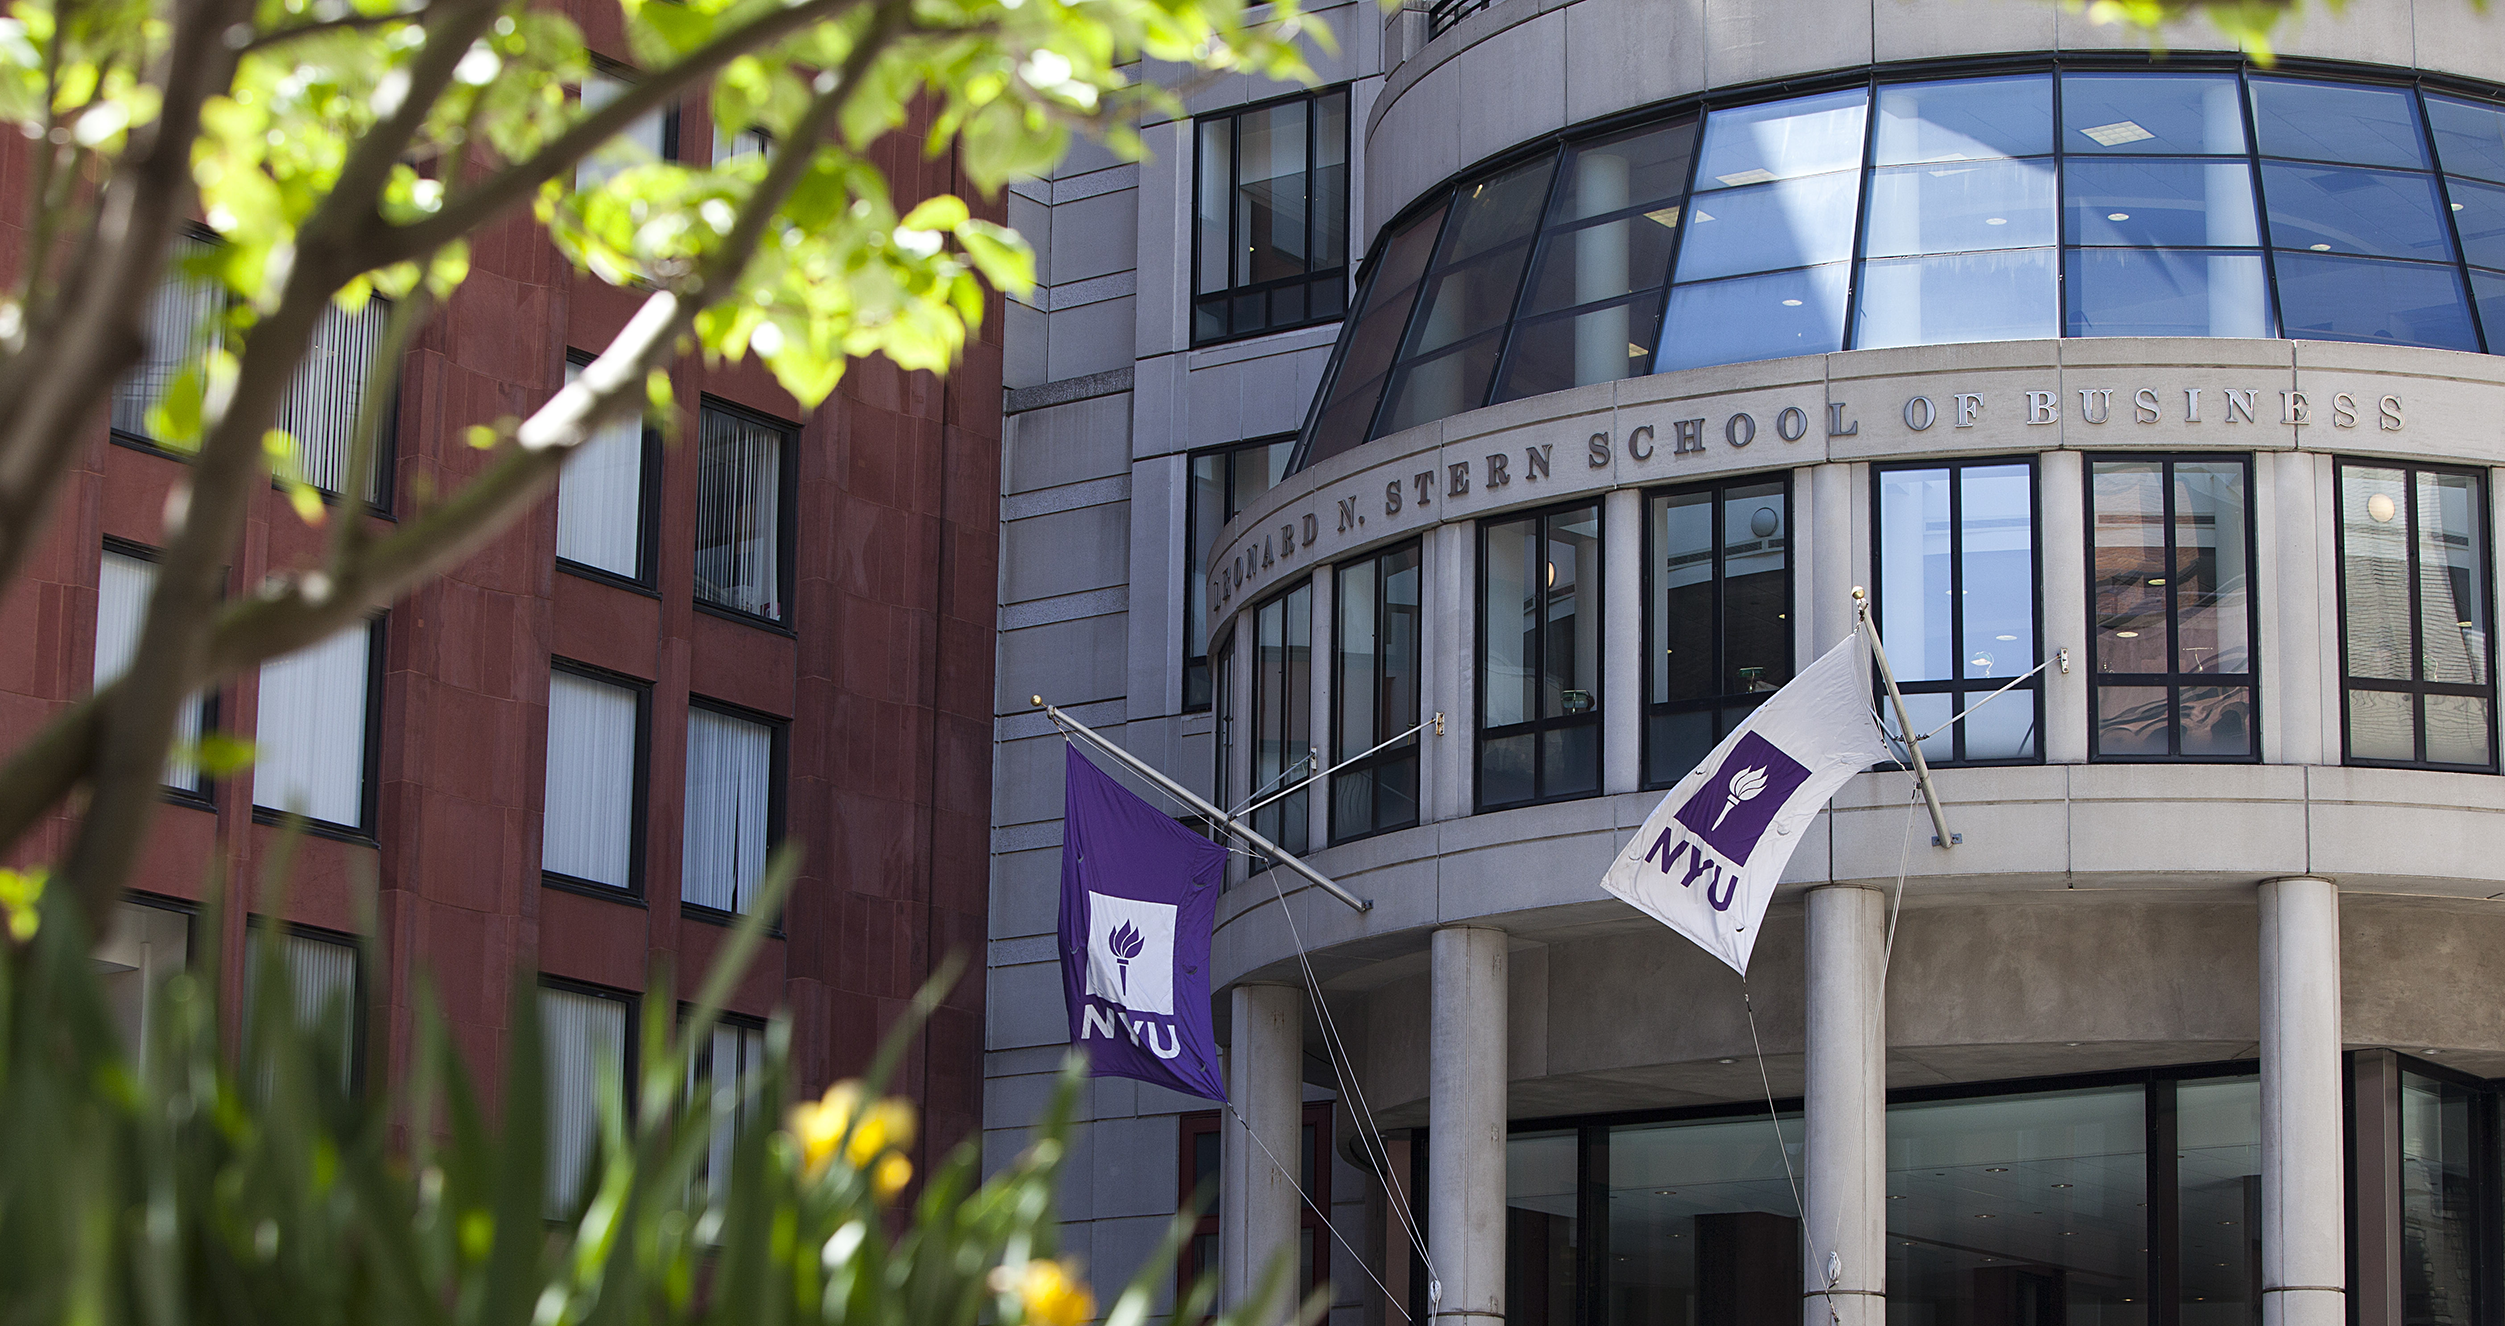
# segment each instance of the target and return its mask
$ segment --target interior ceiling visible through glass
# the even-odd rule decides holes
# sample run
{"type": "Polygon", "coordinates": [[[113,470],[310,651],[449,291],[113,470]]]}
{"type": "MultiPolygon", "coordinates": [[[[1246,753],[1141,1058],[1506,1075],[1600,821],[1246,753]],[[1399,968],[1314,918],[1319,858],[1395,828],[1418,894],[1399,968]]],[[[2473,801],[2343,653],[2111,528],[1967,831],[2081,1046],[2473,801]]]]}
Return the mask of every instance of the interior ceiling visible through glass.
{"type": "Polygon", "coordinates": [[[1488,404],[1637,375],[1848,349],[2067,336],[2292,337],[2505,353],[2505,96],[2494,102],[2419,87],[2217,70],[2062,70],[1952,79],[1885,81],[1756,104],[1681,109],[1654,122],[1580,137],[1469,176],[1395,226],[1343,331],[1298,467],[1384,435],[1488,404]]]}

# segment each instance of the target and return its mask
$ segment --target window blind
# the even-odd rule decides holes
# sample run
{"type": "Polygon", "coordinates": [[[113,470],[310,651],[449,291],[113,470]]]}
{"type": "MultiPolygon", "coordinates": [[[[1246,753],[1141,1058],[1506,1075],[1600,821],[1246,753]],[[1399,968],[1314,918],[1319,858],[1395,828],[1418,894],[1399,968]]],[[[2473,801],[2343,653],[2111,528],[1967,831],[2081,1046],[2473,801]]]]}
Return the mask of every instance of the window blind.
{"type": "Polygon", "coordinates": [[[185,370],[198,366],[219,342],[220,289],[212,283],[184,274],[183,264],[209,248],[207,242],[188,236],[178,239],[169,252],[169,270],[150,297],[146,316],[145,343],[140,360],[115,388],[109,424],[117,432],[154,439],[146,417],[185,370]]]}
{"type": "MultiPolygon", "coordinates": [[[[291,1015],[297,1027],[310,1031],[324,1029],[327,1020],[336,1016],[337,1039],[324,1048],[335,1057],[343,1088],[354,1081],[356,1033],[363,1013],[356,1002],[358,955],[353,943],[290,931],[279,938],[291,1015]]],[[[257,941],[247,949],[247,998],[259,989],[262,947],[257,941]]]]}
{"type": "MultiPolygon", "coordinates": [[[[566,560],[632,579],[642,577],[642,559],[644,446],[641,420],[630,418],[601,427],[567,459],[559,479],[557,555],[566,560]]],[[[569,384],[580,376],[580,367],[568,365],[565,378],[569,384]]]]}
{"type": "MultiPolygon", "coordinates": [[[[371,299],[353,314],[333,304],[325,306],[305,356],[275,417],[275,426],[296,439],[300,477],[325,492],[339,494],[347,482],[356,422],[375,355],[381,344],[390,308],[384,300],[371,299]]],[[[388,453],[388,432],[364,484],[364,501],[379,503],[388,453]]]]}
{"type": "Polygon", "coordinates": [[[738,1125],[761,1109],[770,1111],[778,1102],[742,1099],[764,1066],[765,1034],[762,1028],[723,1023],[712,1028],[704,1053],[690,1060],[688,1091],[691,1102],[710,1092],[713,1115],[712,1130],[705,1167],[707,1188],[718,1198],[724,1193],[732,1167],[732,1150],[738,1125]]]}
{"type": "Polygon", "coordinates": [[[780,620],[780,483],[785,435],[782,429],[725,411],[706,408],[701,417],[696,552],[696,595],[700,600],[780,620]]]}
{"type": "MultiPolygon", "coordinates": [[[[144,558],[108,549],[103,554],[99,585],[97,636],[93,684],[99,690],[120,677],[128,669],[144,624],[147,603],[154,586],[155,564],[144,558]]],[[[194,694],[177,709],[173,748],[178,752],[195,746],[203,730],[205,698],[194,694]]],[[[197,767],[177,754],[169,758],[163,777],[165,785],[187,792],[200,792],[204,782],[197,767]]]]}
{"type": "Polygon", "coordinates": [[[581,1202],[591,1170],[603,1103],[623,1106],[621,1094],[628,1037],[628,1007],[623,1001],[565,990],[542,988],[539,1000],[546,1076],[548,1186],[546,1215],[567,1216],[581,1202]]]}
{"type": "Polygon", "coordinates": [[[746,911],[769,848],[773,732],[766,725],[700,708],[691,708],[689,715],[682,872],[682,901],[729,912],[746,911]]]}
{"type": "Polygon", "coordinates": [[[543,868],[548,871],[621,889],[631,887],[635,774],[639,763],[636,745],[638,697],[634,690],[555,670],[551,676],[543,832],[543,868]]]}
{"type": "Polygon", "coordinates": [[[254,805],[354,828],[364,828],[365,748],[373,623],[366,623],[340,632],[309,647],[262,664],[259,680],[254,805]]]}

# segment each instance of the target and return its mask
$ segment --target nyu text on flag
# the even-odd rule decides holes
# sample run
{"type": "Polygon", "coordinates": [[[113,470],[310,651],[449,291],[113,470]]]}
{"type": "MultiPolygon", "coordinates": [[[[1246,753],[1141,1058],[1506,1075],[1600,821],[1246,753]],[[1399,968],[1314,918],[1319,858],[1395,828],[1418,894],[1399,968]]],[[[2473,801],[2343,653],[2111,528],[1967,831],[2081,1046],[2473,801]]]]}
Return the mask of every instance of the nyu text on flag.
{"type": "Polygon", "coordinates": [[[1208,976],[1211,937],[1226,857],[1223,847],[1193,833],[1114,781],[1072,746],[1067,750],[1059,939],[1071,1041],[1086,1049],[1094,1075],[1130,1077],[1213,1100],[1225,1100],[1211,1016],[1208,976]]]}
{"type": "Polygon", "coordinates": [[[1849,776],[1890,755],[1868,708],[1869,685],[1861,664],[1865,646],[1857,635],[1836,645],[1760,706],[1667,794],[1604,876],[1603,887],[1682,934],[1744,976],[1762,918],[1782,872],[1808,824],[1849,776]]]}

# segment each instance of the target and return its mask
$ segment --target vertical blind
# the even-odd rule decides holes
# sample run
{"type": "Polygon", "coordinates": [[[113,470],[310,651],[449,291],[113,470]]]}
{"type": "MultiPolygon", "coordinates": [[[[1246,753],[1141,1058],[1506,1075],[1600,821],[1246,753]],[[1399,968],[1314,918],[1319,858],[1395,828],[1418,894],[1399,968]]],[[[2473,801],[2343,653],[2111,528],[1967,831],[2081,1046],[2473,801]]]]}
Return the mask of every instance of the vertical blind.
{"type": "Polygon", "coordinates": [[[364,828],[365,746],[374,623],[364,623],[262,665],[259,678],[254,805],[353,828],[364,828]]]}
{"type": "MultiPolygon", "coordinates": [[[[155,564],[143,558],[108,549],[104,552],[100,574],[94,684],[99,690],[120,677],[128,669],[139,640],[155,575],[155,564]]],[[[199,792],[204,782],[197,767],[181,757],[180,752],[195,745],[203,730],[205,698],[196,694],[186,699],[177,712],[173,743],[177,755],[170,757],[163,776],[166,785],[184,791],[199,792]]]]}
{"type": "MultiPolygon", "coordinates": [[[[318,1045],[317,1053],[327,1056],[343,1089],[354,1085],[355,1051],[361,1011],[357,1003],[358,952],[352,942],[289,931],[278,938],[289,1012],[295,1026],[306,1031],[328,1030],[336,1037],[318,1045]]],[[[264,948],[257,937],[247,950],[246,999],[258,997],[264,948]]],[[[271,1083],[271,1065],[264,1064],[260,1081],[265,1094],[271,1083]]],[[[252,1014],[247,1004],[246,1027],[252,1026],[252,1014]]]]}
{"type": "Polygon", "coordinates": [[[564,1217],[580,1202],[589,1176],[603,1103],[619,1104],[627,1044],[628,1007],[623,1001],[565,990],[542,988],[539,1001],[546,1071],[547,1151],[549,1177],[546,1215],[564,1217]]]}
{"type": "MultiPolygon", "coordinates": [[[[371,299],[354,314],[326,304],[305,356],[275,417],[275,426],[296,439],[300,479],[326,492],[339,494],[347,483],[355,427],[370,373],[390,311],[381,299],[371,299]]],[[[383,429],[361,496],[369,503],[379,503],[388,457],[389,416],[386,410],[378,427],[383,429]]]]}
{"type": "Polygon", "coordinates": [[[208,248],[207,242],[188,236],[178,240],[169,253],[169,271],[152,294],[148,304],[144,347],[140,360],[115,388],[109,423],[115,432],[154,439],[146,417],[184,370],[196,368],[219,342],[218,316],[223,304],[221,291],[215,284],[184,274],[183,265],[208,248]]]}
{"type": "Polygon", "coordinates": [[[712,1130],[705,1166],[706,1186],[717,1200],[725,1195],[732,1168],[732,1149],[738,1125],[761,1109],[771,1110],[777,1101],[743,1101],[743,1096],[764,1066],[765,1032],[760,1028],[724,1023],[713,1027],[706,1053],[690,1061],[687,1088],[691,1102],[711,1094],[712,1130]]]}
{"type": "MultiPolygon", "coordinates": [[[[641,577],[644,447],[641,420],[630,418],[602,426],[567,459],[559,479],[557,551],[559,558],[632,579],[641,577]]],[[[568,384],[580,376],[580,367],[569,364],[565,373],[568,384]]]]}
{"type": "Polygon", "coordinates": [[[682,901],[728,912],[746,911],[769,847],[773,733],[766,725],[700,708],[689,711],[682,872],[682,901]]]}
{"type": "Polygon", "coordinates": [[[701,416],[696,551],[696,596],[703,601],[779,620],[783,614],[780,599],[780,484],[785,430],[709,406],[701,416]]]}
{"type": "Polygon", "coordinates": [[[550,872],[622,889],[632,886],[638,698],[633,690],[562,671],[551,673],[543,830],[543,868],[550,872]]]}

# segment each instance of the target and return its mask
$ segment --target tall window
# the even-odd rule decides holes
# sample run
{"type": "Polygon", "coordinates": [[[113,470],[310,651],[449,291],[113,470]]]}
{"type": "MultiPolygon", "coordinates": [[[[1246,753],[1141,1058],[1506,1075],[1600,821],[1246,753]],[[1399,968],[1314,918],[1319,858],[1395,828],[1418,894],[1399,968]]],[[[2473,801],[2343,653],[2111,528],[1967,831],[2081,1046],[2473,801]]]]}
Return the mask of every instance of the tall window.
{"type": "Polygon", "coordinates": [[[711,1098],[712,1132],[703,1169],[704,1182],[717,1200],[727,1195],[737,1131],[743,1122],[754,1117],[772,1117],[780,1102],[749,1095],[758,1088],[765,1069],[766,1033],[764,1023],[725,1014],[689,1059],[687,1092],[691,1101],[711,1098]]]}
{"type": "MultiPolygon", "coordinates": [[[[673,160],[677,158],[678,114],[675,106],[649,111],[633,120],[625,130],[590,153],[577,165],[575,184],[578,190],[592,189],[628,169],[657,161],[673,160]]],[[[581,109],[587,114],[609,103],[633,85],[629,79],[595,70],[585,75],[580,94],[581,109]]]]}
{"type": "Polygon", "coordinates": [[[1216,646],[1212,669],[1216,697],[1214,727],[1213,803],[1223,809],[1232,809],[1233,790],[1237,785],[1237,720],[1234,708],[1235,699],[1236,635],[1232,632],[1216,646]]]}
{"type": "Polygon", "coordinates": [[[2056,174],[2050,78],[2036,75],[1881,87],[1877,96],[1866,237],[1852,344],[1870,347],[2046,337],[2058,335],[2056,174]]]}
{"type": "MultiPolygon", "coordinates": [[[[651,581],[647,485],[657,453],[640,419],[630,418],[604,425],[567,458],[559,480],[557,519],[557,555],[562,563],[642,583],[651,581]]],[[[568,362],[565,380],[570,384],[580,375],[581,363],[568,362]]]]}
{"type": "MultiPolygon", "coordinates": [[[[1311,672],[1312,591],[1308,580],[1258,608],[1254,614],[1253,691],[1252,703],[1253,763],[1249,800],[1261,800],[1312,775],[1311,672]]],[[[1301,787],[1254,812],[1253,829],[1292,854],[1306,850],[1309,821],[1309,789],[1301,787]]]]}
{"type": "Polygon", "coordinates": [[[696,700],[689,709],[681,889],[682,905],[715,913],[743,913],[750,906],[769,851],[781,834],[781,726],[773,721],[742,715],[696,700]]]}
{"type": "MultiPolygon", "coordinates": [[[[1176,1263],[1178,1299],[1202,1276],[1219,1270],[1220,1226],[1219,1182],[1222,1159],[1222,1113],[1213,1111],[1184,1114],[1178,1117],[1180,1144],[1178,1210],[1200,1211],[1194,1234],[1176,1263]]],[[[1303,1108],[1297,1152],[1297,1183],[1306,1200],[1299,1207],[1299,1258],[1296,1294],[1300,1300],[1324,1286],[1331,1275],[1333,1235],[1322,1213],[1331,1210],[1332,1102],[1308,1102],[1303,1108]]],[[[1265,1167],[1271,1162],[1264,1157],[1257,1162],[1265,1167]]]]}
{"type": "Polygon", "coordinates": [[[2258,708],[2252,650],[2256,627],[2250,589],[2249,459],[2242,457],[2134,457],[2090,462],[2091,616],[2095,675],[2090,689],[2092,752],[2098,759],[2248,761],[2258,759],[2258,708]]]}
{"type": "MultiPolygon", "coordinates": [[[[139,640],[156,573],[154,556],[136,548],[106,547],[101,562],[93,685],[99,690],[118,679],[128,669],[139,640]]],[[[210,722],[211,696],[204,692],[190,697],[177,709],[172,753],[163,775],[166,787],[190,796],[206,796],[209,781],[185,753],[195,746],[210,722]]]]}
{"type": "MultiPolygon", "coordinates": [[[[318,1034],[312,1038],[316,1070],[332,1072],[342,1087],[351,1090],[360,1078],[359,1065],[363,1018],[361,1003],[359,951],[353,938],[302,927],[282,926],[273,945],[283,965],[279,978],[288,998],[288,1010],[297,1028],[318,1034]]],[[[265,948],[263,937],[257,933],[247,951],[246,988],[248,1000],[259,997],[265,948]]],[[[251,926],[258,933],[268,923],[255,916],[251,926]]],[[[253,1017],[247,1004],[246,1025],[250,1027],[253,1017]]]]}
{"type": "Polygon", "coordinates": [[[641,685],[560,662],[551,671],[543,824],[543,872],[553,882],[632,892],[639,888],[642,851],[642,809],[647,723],[647,691],[641,685]]]}
{"type": "Polygon", "coordinates": [[[1504,172],[1456,199],[1384,393],[1384,403],[1369,436],[1387,435],[1482,405],[1489,395],[1504,337],[1548,197],[1556,161],[1546,157],[1504,172]]]}
{"type": "Polygon", "coordinates": [[[225,294],[218,284],[197,274],[196,267],[213,248],[213,242],[192,234],[177,239],[168,253],[168,270],[149,300],[144,346],[139,363],[116,385],[109,423],[114,434],[151,445],[162,440],[147,419],[150,412],[162,403],[168,391],[184,372],[204,373],[206,356],[221,343],[225,294]]]}
{"type": "Polygon", "coordinates": [[[2432,134],[2441,162],[2448,205],[2468,264],[2471,287],[2491,353],[2505,350],[2505,106],[2429,94],[2425,98],[2432,134]]]}
{"type": "Polygon", "coordinates": [[[1350,450],[1376,435],[1373,427],[1390,368],[1416,300],[1421,281],[1441,231],[1446,208],[1441,207],[1398,226],[1385,241],[1379,257],[1368,268],[1354,318],[1343,326],[1330,369],[1307,427],[1304,465],[1350,450]]]}
{"type": "MultiPolygon", "coordinates": [[[[299,479],[333,496],[343,494],[351,480],[356,428],[389,316],[388,303],[375,297],[352,313],[334,304],[325,305],[306,353],[277,412],[275,426],[293,438],[299,479]]],[[[364,501],[379,506],[384,504],[393,433],[393,404],[388,398],[377,401],[376,433],[363,487],[364,501]]]]}
{"type": "Polygon", "coordinates": [[[1595,502],[1486,522],[1481,529],[1482,599],[1479,632],[1480,700],[1477,799],[1480,810],[1597,793],[1601,764],[1601,510],[1595,502]]]}
{"type": "Polygon", "coordinates": [[[630,996],[586,987],[554,984],[544,979],[538,998],[546,1077],[546,1113],[548,1178],[546,1216],[559,1219],[571,1217],[589,1196],[603,1108],[623,1111],[634,1068],[634,1006],[630,996]]]}
{"type": "Polygon", "coordinates": [[[1775,475],[1690,487],[1649,495],[1645,537],[1646,672],[1645,785],[1667,786],[1685,775],[1736,724],[1793,675],[1795,635],[1788,617],[1792,594],[1788,477],[1775,475]]]}
{"type": "Polygon", "coordinates": [[[699,474],[695,561],[695,594],[698,602],[777,621],[785,620],[789,578],[789,489],[794,428],[709,399],[702,407],[698,460],[699,474]]]}
{"type": "Polygon", "coordinates": [[[1211,703],[1211,680],[1208,660],[1209,556],[1224,525],[1283,478],[1295,441],[1291,439],[1247,443],[1193,454],[1190,458],[1190,485],[1186,537],[1189,560],[1186,588],[1184,706],[1187,711],[1208,708],[1211,703]]]}
{"type": "Polygon", "coordinates": [[[347,628],[322,641],[261,664],[258,687],[254,806],[272,812],[301,814],[314,821],[360,833],[371,829],[370,745],[375,723],[382,622],[372,621],[347,628]]]}
{"type": "MultiPolygon", "coordinates": [[[[1419,725],[1422,639],[1420,542],[1413,541],[1335,569],[1333,766],[1355,759],[1419,725]]],[[[1332,778],[1331,838],[1336,843],[1418,823],[1419,740],[1413,734],[1392,747],[1339,770],[1332,778]]]]}
{"type": "Polygon", "coordinates": [[[1349,93],[1343,86],[1197,120],[1197,207],[1194,341],[1199,343],[1337,319],[1343,312],[1347,280],[1349,93]]]}
{"type": "Polygon", "coordinates": [[[93,949],[92,960],[110,1014],[125,1047],[143,1075],[150,1070],[145,1051],[155,1036],[156,996],[167,979],[188,967],[191,949],[192,915],[187,911],[151,900],[130,898],[116,903],[112,928],[93,949]]]}
{"type": "Polygon", "coordinates": [[[2061,79],[2067,335],[2268,336],[2273,324],[2238,81],[2232,73],[2071,73],[2061,79]]]}
{"type": "MultiPolygon", "coordinates": [[[[2035,666],[2037,649],[2034,469],[2030,461],[1965,462],[1881,469],[1876,476],[1878,614],[1883,641],[1917,734],[1931,733],[1922,750],[1930,763],[2030,761],[2040,759],[2041,678],[1997,696],[1965,719],[1949,720],[2035,666]]],[[[1881,706],[1888,728],[1901,741],[1892,707],[1881,706]]]]}
{"type": "Polygon", "coordinates": [[[2483,1319],[2476,1310],[2485,1287],[2490,1234],[2481,1229],[2495,1199],[2482,1180],[2494,1172],[2493,1105],[2470,1086],[2405,1070],[2400,1075],[2398,1140],[2401,1321],[2412,1323],[2466,1324],[2483,1319]]]}
{"type": "Polygon", "coordinates": [[[2489,770],[2494,766],[2486,488],[2479,473],[2342,461],[2338,468],[2340,586],[2343,626],[2345,751],[2348,762],[2489,770]]]}

